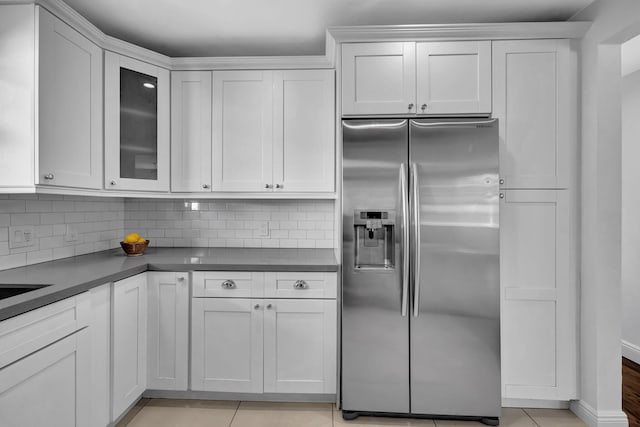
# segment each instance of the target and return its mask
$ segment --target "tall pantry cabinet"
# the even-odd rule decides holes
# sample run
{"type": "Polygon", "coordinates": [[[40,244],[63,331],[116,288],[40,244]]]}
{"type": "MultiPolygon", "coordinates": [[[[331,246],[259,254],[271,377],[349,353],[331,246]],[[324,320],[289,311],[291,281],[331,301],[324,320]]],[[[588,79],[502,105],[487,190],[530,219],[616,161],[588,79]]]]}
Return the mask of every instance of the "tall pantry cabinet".
{"type": "Polygon", "coordinates": [[[577,320],[575,223],[576,185],[576,68],[568,40],[493,41],[493,116],[500,120],[500,176],[502,367],[503,397],[517,399],[568,400],[577,398],[576,356],[577,352],[577,320]]]}

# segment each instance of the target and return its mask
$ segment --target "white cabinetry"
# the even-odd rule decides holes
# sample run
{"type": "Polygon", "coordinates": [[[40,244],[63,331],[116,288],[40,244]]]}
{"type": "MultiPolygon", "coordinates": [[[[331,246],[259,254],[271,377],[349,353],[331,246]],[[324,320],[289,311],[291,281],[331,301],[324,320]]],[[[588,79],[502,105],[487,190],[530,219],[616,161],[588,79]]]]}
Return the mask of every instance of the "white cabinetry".
{"type": "Polygon", "coordinates": [[[116,190],[169,191],[170,109],[170,79],[168,70],[137,60],[107,51],[105,57],[105,188],[116,190]]]}
{"type": "Polygon", "coordinates": [[[491,112],[491,41],[453,41],[443,42],[348,43],[342,45],[342,115],[379,114],[485,114],[491,112]]]}
{"type": "Polygon", "coordinates": [[[571,219],[570,199],[568,190],[506,190],[500,206],[501,229],[502,355],[503,397],[526,399],[557,400],[569,400],[577,397],[576,380],[576,320],[575,261],[572,256],[576,249],[572,247],[575,237],[571,219]]]}
{"type": "Polygon", "coordinates": [[[254,71],[217,71],[213,73],[214,100],[213,109],[213,189],[217,191],[262,191],[267,183],[271,183],[272,179],[273,120],[272,115],[272,72],[256,70],[254,71]]]}
{"type": "Polygon", "coordinates": [[[212,177],[212,81],[212,71],[179,71],[171,73],[171,192],[190,192],[211,191],[212,177]]]}
{"type": "Polygon", "coordinates": [[[91,344],[91,355],[90,378],[91,382],[90,405],[91,421],[89,425],[93,427],[106,427],[111,420],[111,345],[111,282],[92,289],[88,292],[90,296],[90,321],[89,328],[91,344]]]}
{"type": "Polygon", "coordinates": [[[0,420],[4,427],[27,427],[43,425],[61,427],[90,425],[91,415],[91,382],[90,369],[91,345],[89,331],[86,327],[89,323],[89,298],[85,293],[0,322],[0,420]]]}
{"type": "Polygon", "coordinates": [[[500,121],[500,182],[503,197],[500,208],[501,246],[502,369],[503,399],[569,400],[577,398],[577,342],[576,227],[574,222],[576,201],[576,126],[575,72],[567,40],[519,40],[493,42],[493,111],[500,121]]]}
{"type": "Polygon", "coordinates": [[[148,272],[148,346],[147,350],[148,370],[147,388],[159,390],[187,390],[188,382],[189,304],[189,288],[188,273],[158,272],[148,272]]]}
{"type": "Polygon", "coordinates": [[[526,40],[522,41],[498,41],[493,43],[493,116],[499,119],[500,145],[500,168],[501,188],[568,188],[575,173],[575,135],[577,126],[575,98],[576,84],[575,79],[576,73],[570,62],[569,40],[526,40]]]}
{"type": "Polygon", "coordinates": [[[147,369],[147,293],[146,272],[138,275],[113,283],[112,323],[112,420],[116,420],[146,389],[147,369]]]}
{"type": "Polygon", "coordinates": [[[206,272],[194,272],[192,312],[192,390],[225,392],[334,394],[336,390],[336,287],[337,273],[206,272]],[[284,295],[298,299],[282,299],[284,295]],[[216,297],[203,298],[196,295],[216,297]],[[261,294],[265,298],[255,298],[261,294]]]}
{"type": "Polygon", "coordinates": [[[308,70],[266,71],[213,71],[213,162],[213,191],[265,192],[334,192],[335,155],[333,118],[334,84],[333,70],[308,70]]]}
{"type": "Polygon", "coordinates": [[[2,154],[0,158],[0,188],[14,192],[33,191],[35,185],[57,186],[102,189],[102,113],[103,109],[102,84],[102,50],[85,37],[41,7],[26,5],[1,5],[0,26],[2,30],[0,52],[3,64],[0,70],[0,100],[2,139],[2,154]]]}

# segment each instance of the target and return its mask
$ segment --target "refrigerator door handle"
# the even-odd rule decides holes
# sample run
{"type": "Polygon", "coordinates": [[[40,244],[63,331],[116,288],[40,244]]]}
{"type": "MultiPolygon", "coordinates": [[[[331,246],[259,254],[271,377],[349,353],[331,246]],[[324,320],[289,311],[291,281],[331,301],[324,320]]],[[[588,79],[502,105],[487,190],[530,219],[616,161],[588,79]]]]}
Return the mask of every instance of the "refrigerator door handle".
{"type": "Polygon", "coordinates": [[[402,292],[401,301],[402,299],[401,313],[402,317],[406,317],[408,312],[409,290],[409,269],[410,243],[409,241],[410,233],[408,205],[407,175],[406,166],[403,162],[400,166],[399,179],[401,201],[402,241],[402,292]]]}
{"type": "Polygon", "coordinates": [[[412,219],[414,227],[414,231],[413,235],[415,244],[414,245],[414,262],[413,269],[414,273],[413,278],[413,316],[417,318],[419,314],[420,288],[420,247],[421,243],[420,228],[420,211],[419,188],[419,179],[417,163],[412,163],[411,168],[411,179],[410,183],[411,187],[411,194],[412,219]]]}

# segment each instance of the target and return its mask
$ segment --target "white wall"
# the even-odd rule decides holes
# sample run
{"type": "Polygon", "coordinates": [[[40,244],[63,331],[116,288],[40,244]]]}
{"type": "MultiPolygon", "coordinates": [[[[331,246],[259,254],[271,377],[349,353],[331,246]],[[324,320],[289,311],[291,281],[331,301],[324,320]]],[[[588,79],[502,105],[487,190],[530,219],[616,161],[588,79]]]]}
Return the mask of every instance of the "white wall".
{"type": "Polygon", "coordinates": [[[581,400],[571,407],[591,425],[627,426],[626,418],[621,410],[621,244],[621,112],[621,63],[620,44],[640,33],[640,0],[597,0],[571,19],[594,22],[580,44],[582,83],[581,129],[582,133],[581,150],[581,305],[580,358],[581,400]]]}
{"type": "MultiPolygon", "coordinates": [[[[622,217],[621,240],[622,316],[622,351],[624,356],[640,364],[640,190],[639,186],[640,182],[640,71],[636,71],[623,77],[622,86],[622,217]]],[[[623,48],[623,55],[627,54],[628,61],[635,57],[640,61],[640,50],[636,51],[634,55],[629,55],[626,43],[623,48]]],[[[625,63],[623,59],[623,70],[625,63]]]]}

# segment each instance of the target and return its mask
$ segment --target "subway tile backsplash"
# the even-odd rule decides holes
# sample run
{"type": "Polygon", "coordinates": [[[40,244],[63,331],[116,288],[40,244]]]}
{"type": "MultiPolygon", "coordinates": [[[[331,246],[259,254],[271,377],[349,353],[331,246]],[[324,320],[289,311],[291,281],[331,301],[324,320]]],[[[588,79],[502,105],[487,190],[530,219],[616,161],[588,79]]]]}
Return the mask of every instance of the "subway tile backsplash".
{"type": "Polygon", "coordinates": [[[0,270],[11,268],[104,250],[118,246],[123,234],[124,226],[124,200],[120,198],[89,197],[53,195],[19,195],[0,195],[0,270]],[[34,246],[10,248],[9,241],[9,231],[11,226],[26,226],[34,227],[34,246]]]}
{"type": "Polygon", "coordinates": [[[177,247],[191,246],[208,247],[270,247],[293,248],[334,248],[334,200],[215,200],[137,199],[51,195],[0,195],[0,270],[38,263],[117,247],[125,234],[135,231],[152,241],[152,246],[177,247]],[[34,226],[35,239],[32,247],[9,248],[9,226],[34,226]],[[77,236],[72,240],[74,231],[77,236]]]}
{"type": "Polygon", "coordinates": [[[125,199],[125,233],[136,232],[152,241],[154,246],[182,247],[186,246],[209,247],[264,247],[297,248],[334,248],[334,200],[178,200],[156,199],[125,199]]]}

